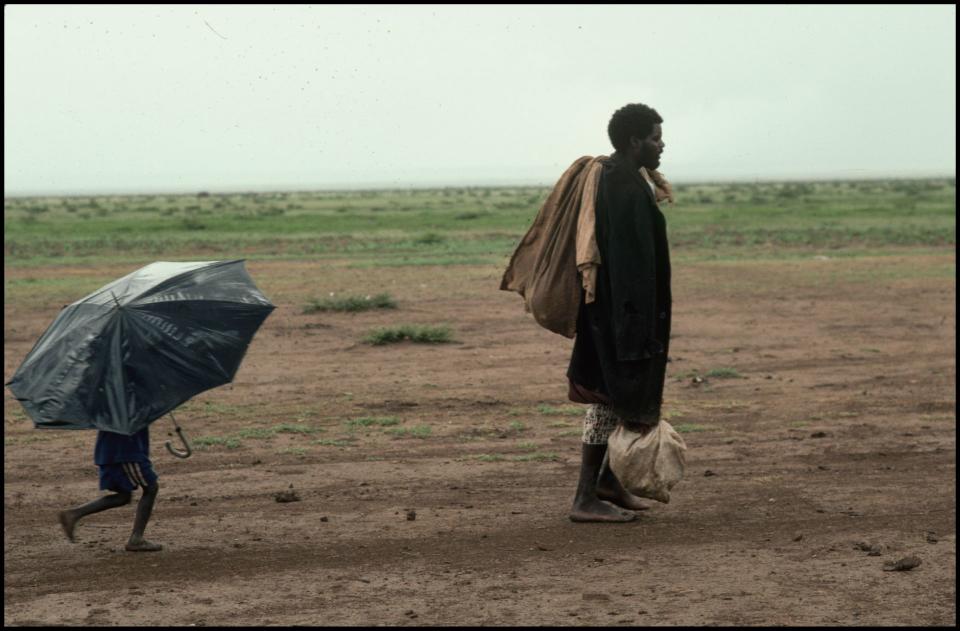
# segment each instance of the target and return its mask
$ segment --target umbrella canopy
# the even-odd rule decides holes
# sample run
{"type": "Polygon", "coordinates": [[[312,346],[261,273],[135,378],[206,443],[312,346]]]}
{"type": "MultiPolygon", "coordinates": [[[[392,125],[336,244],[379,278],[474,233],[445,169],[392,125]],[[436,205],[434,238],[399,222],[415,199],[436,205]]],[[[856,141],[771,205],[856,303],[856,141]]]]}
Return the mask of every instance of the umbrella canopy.
{"type": "Polygon", "coordinates": [[[232,381],[253,335],[275,307],[256,287],[240,260],[196,262],[156,262],[115,281],[62,309],[7,384],[38,428],[77,429],[91,428],[131,435],[200,392],[232,381]]]}

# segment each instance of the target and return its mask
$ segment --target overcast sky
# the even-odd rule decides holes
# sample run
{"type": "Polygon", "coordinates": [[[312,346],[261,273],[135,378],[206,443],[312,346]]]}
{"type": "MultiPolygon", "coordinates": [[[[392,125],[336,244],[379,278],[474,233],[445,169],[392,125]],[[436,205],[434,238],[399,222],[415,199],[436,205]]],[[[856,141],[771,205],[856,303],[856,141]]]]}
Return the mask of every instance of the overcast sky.
{"type": "Polygon", "coordinates": [[[956,7],[952,5],[750,6],[420,5],[288,6],[212,5],[150,6],[5,5],[4,14],[4,194],[301,189],[347,186],[526,183],[551,184],[576,157],[611,153],[605,127],[613,111],[630,102],[645,102],[661,113],[666,148],[660,169],[673,181],[948,175],[955,174],[956,58],[956,7]]]}

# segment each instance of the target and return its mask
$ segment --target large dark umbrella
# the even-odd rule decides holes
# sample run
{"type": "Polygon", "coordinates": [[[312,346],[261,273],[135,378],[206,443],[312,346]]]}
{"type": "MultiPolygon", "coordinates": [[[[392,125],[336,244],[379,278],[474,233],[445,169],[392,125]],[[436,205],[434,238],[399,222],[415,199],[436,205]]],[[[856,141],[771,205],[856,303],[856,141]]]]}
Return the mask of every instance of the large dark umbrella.
{"type": "Polygon", "coordinates": [[[75,429],[94,428],[130,436],[200,392],[232,381],[254,333],[275,307],[254,285],[241,260],[202,262],[157,262],[144,267],[63,308],[7,384],[38,428],[75,429]]]}

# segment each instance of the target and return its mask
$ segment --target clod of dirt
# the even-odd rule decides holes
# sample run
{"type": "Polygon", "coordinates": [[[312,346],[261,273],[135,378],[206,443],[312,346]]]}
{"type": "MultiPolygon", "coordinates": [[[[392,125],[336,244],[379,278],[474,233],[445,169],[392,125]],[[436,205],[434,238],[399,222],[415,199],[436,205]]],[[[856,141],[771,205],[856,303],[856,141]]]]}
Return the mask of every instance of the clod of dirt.
{"type": "Polygon", "coordinates": [[[925,538],[928,543],[934,544],[938,542],[938,536],[933,532],[929,531],[925,533],[925,538]]]}
{"type": "Polygon", "coordinates": [[[414,521],[416,518],[416,511],[411,509],[406,512],[406,519],[409,521],[414,521]]]}
{"type": "Polygon", "coordinates": [[[541,551],[551,551],[551,548],[544,546],[540,544],[537,544],[535,548],[541,551]]]}
{"type": "Polygon", "coordinates": [[[703,475],[706,477],[716,476],[717,474],[711,470],[710,471],[709,469],[705,471],[703,475]]]}
{"type": "Polygon", "coordinates": [[[694,376],[691,380],[691,384],[694,385],[699,385],[706,382],[706,379],[703,378],[698,376],[694,376]]]}
{"type": "Polygon", "coordinates": [[[908,571],[918,567],[922,563],[920,559],[914,556],[910,556],[894,561],[889,561],[884,564],[883,569],[885,571],[908,571]]]}
{"type": "Polygon", "coordinates": [[[798,542],[802,540],[804,536],[802,533],[798,533],[793,539],[794,542],[798,542]]]}
{"type": "Polygon", "coordinates": [[[274,494],[275,501],[281,503],[300,501],[302,500],[296,492],[297,491],[290,490],[282,491],[274,494]]]}
{"type": "Polygon", "coordinates": [[[819,432],[815,432],[810,435],[811,438],[822,438],[827,437],[826,433],[822,431],[817,431],[819,432]]]}
{"type": "Polygon", "coordinates": [[[582,596],[583,600],[594,601],[609,601],[610,599],[609,594],[599,593],[591,593],[583,593],[582,596]]]}
{"type": "Polygon", "coordinates": [[[320,521],[323,522],[327,522],[329,521],[327,516],[322,516],[321,518],[320,516],[320,521]]]}
{"type": "Polygon", "coordinates": [[[858,542],[854,545],[855,549],[867,552],[869,556],[880,556],[883,550],[883,546],[879,544],[870,544],[862,541],[858,542]]]}

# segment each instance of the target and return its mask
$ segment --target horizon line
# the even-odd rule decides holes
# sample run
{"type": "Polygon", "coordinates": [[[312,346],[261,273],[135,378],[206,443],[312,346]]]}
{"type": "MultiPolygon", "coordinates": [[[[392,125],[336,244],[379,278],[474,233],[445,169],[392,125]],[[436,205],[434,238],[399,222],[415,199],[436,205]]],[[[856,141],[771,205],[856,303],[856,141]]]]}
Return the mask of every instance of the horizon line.
{"type": "MultiPolygon", "coordinates": [[[[4,191],[4,199],[30,197],[82,197],[159,195],[234,194],[269,193],[287,192],[293,193],[354,192],[406,190],[430,190],[460,188],[546,188],[554,186],[556,181],[547,182],[524,178],[515,180],[501,178],[495,179],[464,181],[421,181],[404,184],[396,181],[388,182],[329,183],[313,185],[281,184],[259,184],[250,186],[232,185],[201,187],[161,187],[64,189],[43,191],[29,190],[4,191]]],[[[919,174],[877,174],[857,176],[850,175],[768,176],[742,176],[687,178],[669,179],[673,185],[704,185],[734,183],[748,184],[792,182],[830,182],[892,180],[922,180],[955,178],[955,171],[919,174]]]]}

